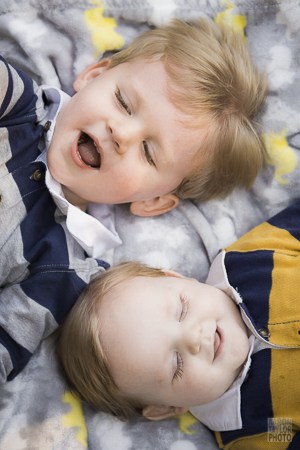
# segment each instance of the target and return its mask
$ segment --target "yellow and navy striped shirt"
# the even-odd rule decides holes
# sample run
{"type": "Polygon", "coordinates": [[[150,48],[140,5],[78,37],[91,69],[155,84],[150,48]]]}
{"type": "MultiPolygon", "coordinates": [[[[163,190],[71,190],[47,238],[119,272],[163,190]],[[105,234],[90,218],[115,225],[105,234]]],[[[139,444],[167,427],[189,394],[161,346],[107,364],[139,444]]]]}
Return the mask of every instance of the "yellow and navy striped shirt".
{"type": "Polygon", "coordinates": [[[243,425],[241,429],[215,433],[220,448],[238,450],[263,450],[267,449],[286,450],[300,450],[300,293],[300,200],[249,232],[235,243],[227,248],[224,261],[229,284],[237,291],[242,299],[240,306],[251,321],[258,333],[271,344],[278,346],[278,348],[265,348],[252,355],[252,362],[246,379],[241,388],[241,412],[243,425]],[[275,428],[281,423],[281,428],[275,428]]]}

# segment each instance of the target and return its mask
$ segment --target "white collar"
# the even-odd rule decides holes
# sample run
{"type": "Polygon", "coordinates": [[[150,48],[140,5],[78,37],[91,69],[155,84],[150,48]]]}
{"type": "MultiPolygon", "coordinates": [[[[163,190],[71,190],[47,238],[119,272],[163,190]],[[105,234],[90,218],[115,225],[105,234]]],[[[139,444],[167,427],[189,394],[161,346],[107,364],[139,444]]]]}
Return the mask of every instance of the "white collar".
{"type": "Polygon", "coordinates": [[[208,284],[216,287],[220,289],[228,295],[237,305],[242,303],[242,299],[239,294],[230,284],[228,280],[227,274],[224,261],[225,259],[226,252],[222,250],[216,257],[212,263],[210,269],[206,282],[208,284]]]}
{"type": "Polygon", "coordinates": [[[241,407],[241,386],[245,379],[251,364],[251,356],[253,352],[255,337],[250,334],[249,341],[249,345],[250,347],[247,359],[239,376],[224,394],[215,400],[211,402],[189,408],[190,412],[200,421],[210,429],[214,431],[228,431],[242,428],[241,407]]]}
{"type": "MultiPolygon", "coordinates": [[[[92,204],[88,205],[88,214],[77,207],[68,202],[64,196],[61,185],[54,179],[47,169],[45,181],[57,207],[61,210],[66,217],[66,225],[69,231],[75,239],[91,258],[103,258],[106,252],[122,243],[122,242],[114,227],[113,214],[113,206],[102,204],[92,204]]],[[[47,165],[47,153],[54,131],[57,116],[61,108],[70,98],[66,93],[56,88],[46,86],[42,86],[42,90],[50,105],[47,112],[47,116],[43,118],[43,123],[50,121],[50,127],[45,134],[45,148],[39,158],[47,165]]]]}

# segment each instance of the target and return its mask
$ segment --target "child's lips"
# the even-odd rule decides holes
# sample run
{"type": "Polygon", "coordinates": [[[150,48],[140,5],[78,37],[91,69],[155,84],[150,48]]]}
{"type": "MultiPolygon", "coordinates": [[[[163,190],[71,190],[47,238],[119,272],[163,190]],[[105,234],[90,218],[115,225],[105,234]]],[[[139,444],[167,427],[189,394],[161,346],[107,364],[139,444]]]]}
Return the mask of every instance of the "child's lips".
{"type": "Polygon", "coordinates": [[[214,360],[221,354],[222,348],[223,338],[221,330],[217,327],[216,331],[215,329],[214,344],[214,360]]]}
{"type": "Polygon", "coordinates": [[[90,136],[86,132],[81,132],[78,139],[77,144],[77,155],[79,159],[82,164],[88,167],[100,169],[101,165],[101,161],[100,148],[96,141],[90,136]]]}

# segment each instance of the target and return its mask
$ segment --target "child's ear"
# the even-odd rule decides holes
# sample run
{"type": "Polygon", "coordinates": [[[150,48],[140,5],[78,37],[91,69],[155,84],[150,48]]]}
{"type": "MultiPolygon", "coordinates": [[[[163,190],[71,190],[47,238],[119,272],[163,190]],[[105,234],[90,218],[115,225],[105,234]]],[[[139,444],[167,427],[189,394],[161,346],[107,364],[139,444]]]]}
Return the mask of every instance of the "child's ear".
{"type": "Polygon", "coordinates": [[[109,68],[110,60],[111,59],[105,58],[103,59],[102,59],[96,63],[88,66],[77,76],[73,84],[73,87],[76,92],[83,88],[90,81],[95,78],[109,68]]]}
{"type": "Polygon", "coordinates": [[[176,208],[179,203],[179,199],[176,195],[172,194],[167,194],[162,196],[156,197],[152,199],[144,201],[136,201],[131,203],[130,208],[131,213],[137,216],[146,217],[157,216],[165,213],[172,210],[172,209],[176,208]]]}
{"type": "Polygon", "coordinates": [[[164,406],[157,406],[153,405],[153,406],[149,405],[149,406],[144,407],[142,413],[143,417],[153,421],[161,420],[172,417],[177,415],[182,414],[188,411],[188,409],[184,407],[164,406]]]}

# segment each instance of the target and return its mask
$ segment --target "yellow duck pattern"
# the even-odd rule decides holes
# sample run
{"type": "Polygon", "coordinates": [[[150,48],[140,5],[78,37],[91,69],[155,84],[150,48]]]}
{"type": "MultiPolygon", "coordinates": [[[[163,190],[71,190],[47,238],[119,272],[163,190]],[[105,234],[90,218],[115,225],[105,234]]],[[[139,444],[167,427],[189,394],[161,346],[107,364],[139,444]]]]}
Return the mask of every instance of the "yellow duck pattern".
{"type": "Polygon", "coordinates": [[[275,133],[265,133],[263,137],[270,159],[270,164],[275,167],[275,178],[278,183],[282,185],[288,184],[287,175],[295,170],[297,166],[297,158],[293,148],[289,144],[285,129],[281,132],[275,133]]]}
{"type": "Polygon", "coordinates": [[[196,434],[196,430],[194,426],[198,423],[198,421],[191,413],[187,412],[186,413],[176,416],[176,417],[178,421],[178,425],[181,432],[187,435],[192,435],[196,434]]]}
{"type": "Polygon", "coordinates": [[[64,428],[77,428],[78,430],[75,435],[76,440],[84,447],[82,448],[87,448],[87,430],[82,408],[81,401],[74,395],[68,391],[63,394],[63,402],[70,406],[70,411],[62,416],[62,424],[64,428]]]}
{"type": "Polygon", "coordinates": [[[223,23],[230,26],[234,30],[239,33],[245,38],[245,29],[247,25],[247,20],[245,15],[235,14],[235,3],[230,0],[221,0],[220,3],[224,8],[224,10],[217,14],[215,18],[215,21],[218,25],[223,23]]]}
{"type": "Polygon", "coordinates": [[[96,0],[92,3],[96,6],[95,7],[87,10],[84,13],[84,19],[87,26],[90,31],[91,35],[91,39],[96,52],[96,58],[103,54],[103,52],[111,50],[117,50],[121,49],[124,45],[124,40],[122,36],[115,31],[116,26],[117,28],[117,23],[115,19],[110,17],[104,17],[104,7],[102,2],[96,0]]]}

